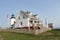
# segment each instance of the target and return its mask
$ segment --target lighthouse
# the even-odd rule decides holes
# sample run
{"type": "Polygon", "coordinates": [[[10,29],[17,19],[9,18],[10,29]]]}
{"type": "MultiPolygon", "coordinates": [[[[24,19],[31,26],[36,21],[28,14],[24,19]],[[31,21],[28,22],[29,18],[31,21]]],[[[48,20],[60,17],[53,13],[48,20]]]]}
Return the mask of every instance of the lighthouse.
{"type": "Polygon", "coordinates": [[[15,18],[14,14],[12,14],[11,17],[11,29],[14,29],[16,21],[15,18]]]}

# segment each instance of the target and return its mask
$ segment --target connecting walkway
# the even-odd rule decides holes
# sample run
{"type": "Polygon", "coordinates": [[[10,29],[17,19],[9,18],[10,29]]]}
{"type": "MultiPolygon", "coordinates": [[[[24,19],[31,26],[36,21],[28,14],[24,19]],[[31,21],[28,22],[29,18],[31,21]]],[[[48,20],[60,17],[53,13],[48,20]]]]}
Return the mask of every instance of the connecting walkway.
{"type": "Polygon", "coordinates": [[[44,32],[48,31],[48,29],[44,28],[40,28],[42,29],[39,29],[35,31],[31,29],[30,31],[27,29],[8,29],[0,30],[1,31],[6,31],[13,32],[22,33],[33,34],[37,35],[44,32]]]}

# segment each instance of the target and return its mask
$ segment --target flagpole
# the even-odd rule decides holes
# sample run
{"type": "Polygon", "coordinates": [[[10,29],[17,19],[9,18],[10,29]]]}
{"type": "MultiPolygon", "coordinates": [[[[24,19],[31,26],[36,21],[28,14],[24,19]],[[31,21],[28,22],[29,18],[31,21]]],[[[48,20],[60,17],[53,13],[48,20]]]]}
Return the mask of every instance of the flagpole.
{"type": "Polygon", "coordinates": [[[9,17],[8,19],[8,28],[9,26],[9,17]]]}
{"type": "Polygon", "coordinates": [[[9,17],[7,13],[7,22],[8,22],[7,26],[9,26],[9,17]]]}

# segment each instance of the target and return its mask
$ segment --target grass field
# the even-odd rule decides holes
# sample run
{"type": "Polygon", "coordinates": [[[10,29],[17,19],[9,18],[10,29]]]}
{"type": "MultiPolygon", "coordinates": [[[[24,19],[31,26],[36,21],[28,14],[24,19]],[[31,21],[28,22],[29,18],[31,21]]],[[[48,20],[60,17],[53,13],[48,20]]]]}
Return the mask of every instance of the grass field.
{"type": "Polygon", "coordinates": [[[2,35],[3,40],[60,40],[60,30],[50,30],[52,31],[45,32],[41,34],[37,35],[27,34],[21,33],[9,32],[3,32],[5,31],[1,32],[0,31],[1,37],[2,35]]]}

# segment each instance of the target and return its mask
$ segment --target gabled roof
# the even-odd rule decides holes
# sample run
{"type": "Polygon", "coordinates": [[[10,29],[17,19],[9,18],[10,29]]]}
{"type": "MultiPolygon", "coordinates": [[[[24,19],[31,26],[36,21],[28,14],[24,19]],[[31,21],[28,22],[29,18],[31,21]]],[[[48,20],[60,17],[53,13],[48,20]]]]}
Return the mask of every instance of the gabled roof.
{"type": "Polygon", "coordinates": [[[19,12],[28,17],[36,17],[37,15],[36,13],[35,15],[28,11],[24,12],[26,11],[21,11],[19,12]]]}

